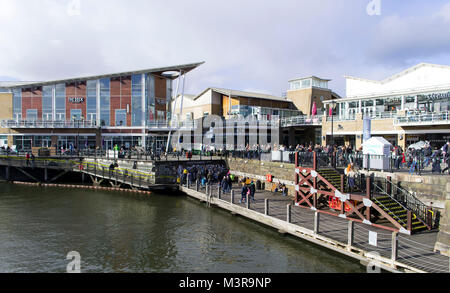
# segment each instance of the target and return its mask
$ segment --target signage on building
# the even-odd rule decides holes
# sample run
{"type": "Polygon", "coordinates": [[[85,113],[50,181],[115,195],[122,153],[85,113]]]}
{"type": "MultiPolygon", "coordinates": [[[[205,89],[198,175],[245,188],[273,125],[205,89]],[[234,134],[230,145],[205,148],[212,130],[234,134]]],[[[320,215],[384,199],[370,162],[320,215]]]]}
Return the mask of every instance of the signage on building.
{"type": "Polygon", "coordinates": [[[422,97],[424,97],[430,100],[433,100],[446,99],[450,98],[450,92],[446,92],[448,93],[437,93],[426,95],[422,95],[422,97]]]}
{"type": "Polygon", "coordinates": [[[72,103],[83,103],[85,100],[85,98],[83,97],[69,97],[69,102],[72,103]]]}

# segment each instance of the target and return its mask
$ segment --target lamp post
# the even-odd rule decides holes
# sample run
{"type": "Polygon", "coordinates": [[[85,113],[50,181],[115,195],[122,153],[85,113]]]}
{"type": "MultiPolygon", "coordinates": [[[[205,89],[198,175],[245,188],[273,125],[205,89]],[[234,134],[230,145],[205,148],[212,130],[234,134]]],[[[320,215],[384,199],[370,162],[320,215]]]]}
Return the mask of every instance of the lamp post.
{"type": "Polygon", "coordinates": [[[336,107],[337,104],[333,99],[330,105],[332,110],[331,113],[331,123],[332,121],[331,128],[331,146],[334,147],[334,111],[336,107]]]}
{"type": "Polygon", "coordinates": [[[79,119],[76,119],[76,117],[74,114],[73,118],[74,122],[76,122],[77,134],[76,143],[77,153],[78,157],[80,153],[79,152],[79,119]]]}

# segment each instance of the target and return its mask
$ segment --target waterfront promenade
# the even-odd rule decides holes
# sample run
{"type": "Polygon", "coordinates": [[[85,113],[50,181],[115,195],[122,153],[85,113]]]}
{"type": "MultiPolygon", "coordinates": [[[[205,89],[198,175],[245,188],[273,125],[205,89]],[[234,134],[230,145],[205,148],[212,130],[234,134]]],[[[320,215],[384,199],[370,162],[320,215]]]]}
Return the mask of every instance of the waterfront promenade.
{"type": "Polygon", "coordinates": [[[266,191],[257,191],[255,195],[255,202],[245,203],[238,203],[241,197],[239,188],[234,187],[233,191],[234,195],[232,200],[231,193],[218,195],[218,187],[215,183],[207,192],[205,187],[199,187],[198,192],[196,186],[181,186],[181,190],[189,196],[205,202],[207,206],[215,206],[279,230],[283,234],[287,233],[300,238],[359,260],[366,265],[370,263],[392,272],[411,272],[450,273],[449,257],[445,256],[433,251],[437,235],[436,231],[419,233],[412,235],[404,235],[360,223],[350,221],[334,216],[316,212],[310,209],[295,206],[291,198],[282,196],[278,193],[274,193],[266,191]],[[369,234],[376,235],[376,246],[369,244],[369,234]]]}

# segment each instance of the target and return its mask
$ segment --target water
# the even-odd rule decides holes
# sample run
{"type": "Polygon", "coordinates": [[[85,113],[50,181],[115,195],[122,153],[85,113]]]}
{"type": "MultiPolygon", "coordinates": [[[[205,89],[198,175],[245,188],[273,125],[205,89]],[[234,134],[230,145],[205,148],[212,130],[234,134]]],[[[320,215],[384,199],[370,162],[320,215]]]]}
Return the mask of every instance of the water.
{"type": "Polygon", "coordinates": [[[46,188],[0,184],[0,272],[65,272],[69,261],[65,258],[71,250],[81,253],[81,272],[143,272],[212,273],[221,272],[230,273],[339,272],[364,272],[365,270],[358,262],[294,238],[281,236],[273,230],[216,208],[207,208],[202,204],[189,198],[157,195],[146,196],[127,193],[58,188],[46,188]]]}

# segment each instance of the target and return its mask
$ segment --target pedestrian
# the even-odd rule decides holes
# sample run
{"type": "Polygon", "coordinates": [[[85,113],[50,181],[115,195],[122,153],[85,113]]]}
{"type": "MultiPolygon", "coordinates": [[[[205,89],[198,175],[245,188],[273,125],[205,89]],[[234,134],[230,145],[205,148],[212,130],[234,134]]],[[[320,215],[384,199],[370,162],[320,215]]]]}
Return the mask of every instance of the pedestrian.
{"type": "Polygon", "coordinates": [[[350,190],[351,193],[354,190],[355,186],[355,182],[356,172],[354,171],[354,167],[352,163],[351,166],[347,173],[348,183],[350,190]]]}
{"type": "Polygon", "coordinates": [[[249,190],[248,189],[245,183],[245,181],[242,181],[241,197],[241,201],[240,199],[239,203],[245,203],[246,201],[246,196],[249,190]]]}
{"type": "Polygon", "coordinates": [[[250,195],[251,198],[253,202],[255,202],[255,198],[254,198],[256,190],[256,187],[254,181],[252,180],[249,187],[250,195]]]}
{"type": "Polygon", "coordinates": [[[29,166],[30,164],[30,154],[28,151],[26,154],[26,165],[29,166]]]}

